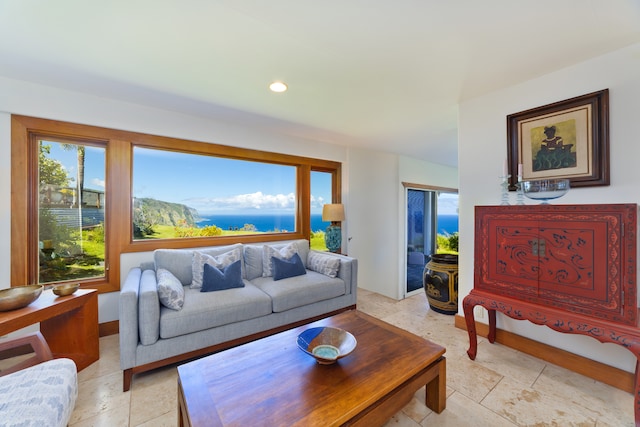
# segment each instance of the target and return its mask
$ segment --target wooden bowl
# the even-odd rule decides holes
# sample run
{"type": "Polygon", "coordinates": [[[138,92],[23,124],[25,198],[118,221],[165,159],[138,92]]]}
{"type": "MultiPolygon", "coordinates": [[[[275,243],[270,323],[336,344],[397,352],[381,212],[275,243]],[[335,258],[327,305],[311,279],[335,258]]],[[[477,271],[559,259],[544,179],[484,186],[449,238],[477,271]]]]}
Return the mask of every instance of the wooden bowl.
{"type": "Polygon", "coordinates": [[[0,311],[10,311],[25,307],[38,298],[42,292],[44,286],[38,285],[30,285],[26,286],[21,286],[0,290],[0,311]]]}
{"type": "Polygon", "coordinates": [[[75,283],[73,284],[65,284],[57,285],[52,288],[53,293],[58,296],[65,296],[70,295],[77,291],[80,285],[81,284],[75,283]]]}

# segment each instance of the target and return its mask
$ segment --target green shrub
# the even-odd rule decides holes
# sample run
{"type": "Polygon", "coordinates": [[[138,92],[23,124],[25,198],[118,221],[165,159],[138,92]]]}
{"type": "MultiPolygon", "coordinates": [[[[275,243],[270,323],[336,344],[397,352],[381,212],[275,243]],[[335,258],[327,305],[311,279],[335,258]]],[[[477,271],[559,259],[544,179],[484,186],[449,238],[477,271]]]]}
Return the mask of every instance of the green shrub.
{"type": "Polygon", "coordinates": [[[445,232],[445,234],[437,234],[437,253],[458,253],[458,249],[459,233],[455,232],[451,234],[445,232]]]}

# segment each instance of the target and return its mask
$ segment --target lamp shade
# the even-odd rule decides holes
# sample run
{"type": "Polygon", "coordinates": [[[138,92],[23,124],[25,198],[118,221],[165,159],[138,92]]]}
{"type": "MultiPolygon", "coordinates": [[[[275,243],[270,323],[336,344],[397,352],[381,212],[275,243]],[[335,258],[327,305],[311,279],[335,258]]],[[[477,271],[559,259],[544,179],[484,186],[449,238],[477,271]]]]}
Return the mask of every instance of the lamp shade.
{"type": "Polygon", "coordinates": [[[326,221],[335,222],[344,221],[345,217],[344,208],[343,204],[325,204],[323,207],[322,220],[326,222],[326,221]]]}

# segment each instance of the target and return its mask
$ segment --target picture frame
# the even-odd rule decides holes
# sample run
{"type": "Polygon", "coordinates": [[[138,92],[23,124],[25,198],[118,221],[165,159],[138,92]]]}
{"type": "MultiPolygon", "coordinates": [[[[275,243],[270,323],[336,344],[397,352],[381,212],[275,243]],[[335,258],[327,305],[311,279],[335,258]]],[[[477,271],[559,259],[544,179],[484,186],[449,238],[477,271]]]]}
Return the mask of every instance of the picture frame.
{"type": "Polygon", "coordinates": [[[609,99],[608,88],[599,91],[516,113],[507,116],[507,156],[510,190],[515,190],[519,171],[523,181],[543,179],[562,178],[570,179],[570,187],[604,186],[609,185],[610,176],[609,155],[609,99]]]}

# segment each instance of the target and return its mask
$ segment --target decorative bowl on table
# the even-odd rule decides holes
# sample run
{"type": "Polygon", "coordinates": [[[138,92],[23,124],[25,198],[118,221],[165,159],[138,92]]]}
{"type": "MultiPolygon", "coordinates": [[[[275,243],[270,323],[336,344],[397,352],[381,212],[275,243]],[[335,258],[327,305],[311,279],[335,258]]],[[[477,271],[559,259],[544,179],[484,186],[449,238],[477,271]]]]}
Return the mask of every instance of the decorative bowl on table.
{"type": "Polygon", "coordinates": [[[53,293],[58,296],[65,296],[70,295],[77,291],[78,287],[79,289],[80,284],[76,283],[73,284],[69,283],[70,284],[65,284],[57,285],[52,288],[53,293]]]}
{"type": "Polygon", "coordinates": [[[297,343],[299,348],[306,353],[314,357],[319,364],[330,364],[334,363],[339,359],[348,355],[355,349],[357,342],[354,336],[350,333],[342,329],[330,327],[314,327],[306,330],[299,335],[297,339],[297,343]]]}
{"type": "Polygon", "coordinates": [[[30,285],[26,286],[21,286],[0,290],[0,312],[14,310],[25,307],[37,299],[42,292],[44,286],[38,285],[30,285]]]}
{"type": "Polygon", "coordinates": [[[570,188],[570,183],[569,179],[543,179],[541,180],[526,181],[522,182],[524,195],[529,198],[535,200],[541,200],[544,205],[550,200],[558,198],[566,194],[570,188]]]}

